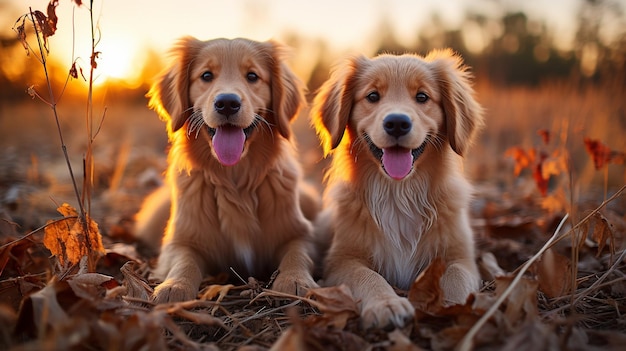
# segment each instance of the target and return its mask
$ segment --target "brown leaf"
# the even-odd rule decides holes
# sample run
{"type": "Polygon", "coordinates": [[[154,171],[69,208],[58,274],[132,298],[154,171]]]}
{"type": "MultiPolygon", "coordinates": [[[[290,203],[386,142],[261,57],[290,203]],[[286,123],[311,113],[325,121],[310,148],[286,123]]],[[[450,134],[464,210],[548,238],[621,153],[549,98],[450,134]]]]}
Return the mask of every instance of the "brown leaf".
{"type": "Polygon", "coordinates": [[[533,178],[542,196],[546,197],[548,190],[548,185],[549,177],[544,179],[543,165],[544,160],[548,157],[541,152],[539,161],[533,169],[533,178]]]}
{"type": "Polygon", "coordinates": [[[444,294],[440,284],[441,278],[445,272],[446,266],[442,259],[438,257],[432,261],[428,267],[423,271],[419,275],[414,282],[411,287],[408,294],[408,298],[415,308],[421,311],[435,314],[443,308],[444,300],[444,294]]]}
{"type": "Polygon", "coordinates": [[[65,218],[64,220],[48,221],[44,233],[44,245],[50,250],[52,254],[57,256],[62,266],[67,262],[73,265],[78,263],[83,256],[88,256],[88,268],[90,272],[94,271],[97,260],[105,253],[98,227],[94,221],[87,217],[88,224],[84,225],[78,218],[78,214],[74,208],[67,204],[64,204],[57,209],[65,218]]]}
{"type": "Polygon", "coordinates": [[[68,284],[76,296],[86,300],[95,302],[103,298],[107,292],[104,284],[114,279],[113,277],[97,273],[85,273],[83,274],[78,274],[73,276],[67,280],[68,284]]]}
{"type": "Polygon", "coordinates": [[[145,301],[149,301],[153,291],[148,282],[144,279],[138,274],[134,271],[134,267],[135,263],[133,261],[129,261],[122,266],[120,270],[124,277],[123,284],[126,288],[126,296],[145,301]]]}
{"type": "Polygon", "coordinates": [[[601,213],[597,212],[593,216],[595,224],[593,230],[592,236],[591,236],[594,241],[598,243],[598,249],[596,257],[600,255],[606,245],[608,240],[611,257],[613,257],[615,250],[615,238],[612,230],[611,225],[606,218],[601,213]]]}
{"type": "Polygon", "coordinates": [[[515,162],[515,167],[514,172],[515,176],[519,176],[522,170],[529,167],[534,162],[535,158],[535,150],[531,149],[527,151],[522,148],[516,146],[509,149],[505,151],[505,156],[513,158],[515,162]]]}
{"type": "Polygon", "coordinates": [[[551,298],[563,296],[571,286],[571,266],[570,259],[558,253],[551,249],[548,249],[543,255],[540,260],[534,263],[533,267],[537,275],[539,290],[551,298]]]}
{"type": "Polygon", "coordinates": [[[211,311],[211,315],[214,315],[218,308],[219,304],[234,286],[233,284],[221,285],[215,284],[207,287],[201,294],[200,299],[203,300],[211,300],[217,296],[218,296],[217,301],[216,299],[217,304],[213,307],[211,311]]]}
{"type": "Polygon", "coordinates": [[[541,137],[544,144],[547,145],[550,143],[550,131],[545,129],[541,129],[537,131],[537,134],[541,137]]]}
{"type": "Polygon", "coordinates": [[[59,303],[57,299],[57,280],[52,280],[42,289],[28,296],[23,302],[20,308],[18,320],[16,328],[23,332],[32,336],[40,335],[49,328],[54,328],[63,324],[67,321],[68,316],[59,303]]]}
{"type": "Polygon", "coordinates": [[[587,151],[591,156],[593,160],[595,169],[598,170],[611,163],[616,164],[624,164],[626,157],[626,153],[612,150],[607,146],[600,141],[588,138],[584,138],[584,143],[587,151]]]}
{"type": "MultiPolygon", "coordinates": [[[[506,306],[504,313],[505,318],[509,325],[514,327],[523,324],[524,322],[534,320],[538,318],[537,294],[538,282],[535,280],[531,280],[523,277],[521,280],[505,300],[506,306]]],[[[501,276],[496,278],[496,296],[499,297],[506,290],[513,280],[514,276],[506,275],[508,276],[501,276]]]]}
{"type": "Polygon", "coordinates": [[[58,18],[56,14],[56,7],[58,6],[59,2],[58,0],[51,0],[47,8],[47,20],[49,31],[50,29],[50,34],[46,36],[51,36],[55,34],[57,27],[58,18]]]}
{"type": "Polygon", "coordinates": [[[342,330],[351,318],[355,318],[359,315],[359,311],[357,305],[352,296],[351,292],[347,286],[342,284],[338,286],[310,289],[306,296],[316,302],[315,305],[323,314],[326,325],[334,326],[342,330]]]}
{"type": "Polygon", "coordinates": [[[14,25],[14,29],[16,32],[19,40],[26,52],[27,57],[30,53],[29,48],[29,46],[26,39],[27,38],[27,34],[25,28],[25,26],[27,15],[24,15],[19,18],[18,19],[14,25]],[[17,23],[21,23],[19,25],[15,26],[17,23]]]}

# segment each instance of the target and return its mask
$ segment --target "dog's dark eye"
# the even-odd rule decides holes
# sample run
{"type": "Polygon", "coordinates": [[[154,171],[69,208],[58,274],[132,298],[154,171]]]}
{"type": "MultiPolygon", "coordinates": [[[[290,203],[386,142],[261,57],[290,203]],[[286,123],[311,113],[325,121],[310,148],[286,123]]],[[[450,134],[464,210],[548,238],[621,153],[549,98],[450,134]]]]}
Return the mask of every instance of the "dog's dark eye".
{"type": "Polygon", "coordinates": [[[419,103],[425,103],[430,98],[425,93],[421,92],[420,92],[416,94],[416,101],[419,103]]]}
{"type": "Polygon", "coordinates": [[[378,102],[380,100],[380,96],[379,93],[374,91],[374,92],[369,93],[366,97],[367,100],[372,103],[378,102]]]}
{"type": "Polygon", "coordinates": [[[212,72],[208,71],[207,71],[203,73],[201,77],[202,80],[208,82],[212,81],[214,77],[212,72]]]}
{"type": "Polygon", "coordinates": [[[259,77],[256,73],[252,72],[248,72],[246,77],[249,82],[256,82],[259,78],[259,77]]]}

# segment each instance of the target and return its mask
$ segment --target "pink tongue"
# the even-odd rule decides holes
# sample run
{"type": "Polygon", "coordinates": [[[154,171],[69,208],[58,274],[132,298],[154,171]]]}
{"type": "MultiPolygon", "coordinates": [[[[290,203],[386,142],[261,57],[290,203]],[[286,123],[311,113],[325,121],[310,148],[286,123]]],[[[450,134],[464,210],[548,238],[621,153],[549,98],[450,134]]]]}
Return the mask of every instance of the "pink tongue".
{"type": "Polygon", "coordinates": [[[222,126],[217,128],[212,140],[214,150],[221,164],[225,166],[231,166],[236,164],[240,160],[243,150],[245,139],[245,135],[243,129],[235,126],[222,126]]]}
{"type": "Polygon", "coordinates": [[[413,157],[410,149],[398,147],[392,147],[383,149],[382,163],[387,174],[391,177],[397,180],[403,179],[411,170],[413,161],[413,157]]]}

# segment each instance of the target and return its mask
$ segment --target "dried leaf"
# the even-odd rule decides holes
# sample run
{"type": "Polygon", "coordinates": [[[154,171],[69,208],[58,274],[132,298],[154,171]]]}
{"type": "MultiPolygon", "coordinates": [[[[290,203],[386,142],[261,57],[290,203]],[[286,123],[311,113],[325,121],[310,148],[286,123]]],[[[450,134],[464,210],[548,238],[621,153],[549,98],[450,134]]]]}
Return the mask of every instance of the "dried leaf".
{"type": "Polygon", "coordinates": [[[550,142],[550,131],[545,129],[541,129],[537,131],[537,134],[541,137],[544,144],[544,145],[548,145],[550,142]]]}
{"type": "Polygon", "coordinates": [[[534,162],[536,153],[534,149],[531,149],[527,151],[519,147],[512,147],[505,151],[505,156],[513,158],[515,162],[515,167],[514,172],[515,176],[519,176],[522,170],[529,167],[534,162]]]}
{"type": "MultiPolygon", "coordinates": [[[[506,299],[506,307],[504,313],[505,318],[509,326],[517,326],[538,318],[537,294],[538,282],[535,280],[531,280],[526,278],[522,278],[510,295],[506,299]]],[[[496,296],[500,296],[506,290],[513,280],[513,276],[501,276],[496,278],[496,296]]]]}
{"type": "Polygon", "coordinates": [[[593,216],[595,224],[593,229],[592,238],[598,245],[598,250],[596,256],[597,258],[601,254],[605,247],[608,240],[611,257],[612,258],[615,252],[615,238],[612,230],[611,225],[606,218],[601,213],[597,212],[593,216]]]}
{"type": "Polygon", "coordinates": [[[44,233],[44,245],[50,250],[52,254],[57,256],[62,266],[68,263],[73,265],[78,263],[83,256],[88,256],[88,268],[90,272],[94,271],[96,262],[105,252],[97,224],[88,217],[86,226],[78,219],[78,214],[74,208],[67,204],[64,204],[57,209],[65,218],[64,220],[48,221],[44,233]]]}
{"type": "Polygon", "coordinates": [[[51,36],[55,34],[57,27],[58,18],[56,14],[56,7],[58,6],[59,2],[58,0],[51,0],[47,8],[47,20],[49,31],[50,29],[50,34],[46,36],[51,36]]]}
{"type": "Polygon", "coordinates": [[[589,138],[584,138],[584,143],[587,151],[591,156],[593,160],[595,169],[598,170],[611,163],[616,164],[623,164],[626,159],[626,153],[612,150],[607,146],[598,140],[594,140],[589,138]]]}
{"type": "Polygon", "coordinates": [[[133,261],[129,261],[122,266],[120,270],[124,277],[123,284],[126,288],[126,296],[145,301],[149,301],[153,291],[148,282],[135,272],[134,269],[135,264],[133,261]]]}
{"type": "Polygon", "coordinates": [[[316,307],[323,313],[323,317],[327,323],[340,329],[343,329],[347,323],[347,321],[358,316],[359,314],[357,305],[353,298],[350,290],[347,286],[342,284],[343,285],[322,288],[310,289],[306,296],[306,297],[316,301],[316,307]]]}
{"type": "Polygon", "coordinates": [[[86,273],[73,276],[69,279],[67,281],[72,290],[76,296],[86,300],[96,302],[104,297],[107,289],[105,288],[104,284],[114,279],[113,277],[97,273],[86,273]]]}
{"type": "Polygon", "coordinates": [[[415,308],[421,311],[435,314],[443,308],[444,302],[444,294],[440,284],[441,278],[445,272],[446,266],[443,260],[438,257],[432,261],[428,267],[423,271],[419,275],[414,282],[411,287],[408,294],[408,298],[415,308]]]}
{"type": "Polygon", "coordinates": [[[57,299],[57,286],[58,284],[56,280],[52,280],[42,289],[28,296],[23,302],[20,308],[17,326],[23,333],[31,334],[31,336],[40,335],[48,328],[54,328],[63,324],[68,320],[68,316],[59,303],[57,299]]]}
{"type": "Polygon", "coordinates": [[[14,25],[14,29],[16,32],[19,40],[26,52],[27,57],[30,53],[29,48],[29,46],[26,39],[27,37],[26,33],[25,26],[27,15],[24,15],[19,18],[18,19],[14,25]],[[15,26],[16,23],[20,23],[19,25],[15,26]]]}
{"type": "Polygon", "coordinates": [[[563,296],[571,286],[571,266],[570,259],[558,253],[551,249],[548,249],[543,255],[539,261],[535,262],[533,267],[537,275],[538,283],[538,289],[551,298],[563,296]]]}
{"type": "Polygon", "coordinates": [[[216,285],[211,285],[206,288],[201,294],[200,299],[203,300],[211,300],[217,296],[218,296],[217,301],[216,299],[217,304],[213,307],[211,311],[211,315],[214,315],[218,308],[219,304],[234,286],[234,285],[230,284],[224,285],[220,285],[214,284],[216,285]]]}
{"type": "Polygon", "coordinates": [[[552,176],[557,176],[568,172],[568,164],[566,155],[558,150],[550,156],[542,160],[542,176],[544,179],[548,179],[552,176]]]}
{"type": "Polygon", "coordinates": [[[537,187],[540,192],[542,196],[546,197],[548,190],[548,182],[549,178],[547,178],[547,179],[543,177],[543,163],[541,160],[540,162],[536,164],[535,168],[533,170],[533,178],[537,187]]]}

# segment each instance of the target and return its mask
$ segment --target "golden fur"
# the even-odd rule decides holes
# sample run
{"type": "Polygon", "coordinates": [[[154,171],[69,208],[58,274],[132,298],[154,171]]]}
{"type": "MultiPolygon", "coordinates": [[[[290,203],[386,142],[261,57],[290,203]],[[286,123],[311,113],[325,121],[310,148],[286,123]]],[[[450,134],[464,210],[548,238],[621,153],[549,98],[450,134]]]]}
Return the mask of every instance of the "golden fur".
{"type": "Polygon", "coordinates": [[[347,284],[360,304],[363,326],[401,325],[414,314],[414,309],[407,299],[396,294],[391,285],[407,290],[419,273],[436,257],[442,257],[448,268],[440,281],[447,303],[462,303],[479,285],[479,276],[475,262],[474,243],[468,215],[471,187],[462,173],[460,162],[477,130],[483,123],[481,106],[474,100],[469,75],[459,57],[448,50],[433,52],[424,58],[416,55],[384,55],[371,59],[360,56],[352,58],[336,68],[317,94],[312,111],[313,122],[327,154],[334,150],[332,164],[327,174],[324,211],[318,218],[320,235],[332,235],[332,241],[325,264],[325,285],[347,284]]]}
{"type": "Polygon", "coordinates": [[[189,36],[180,40],[173,50],[173,63],[153,86],[150,92],[150,104],[166,122],[171,146],[168,157],[167,186],[149,197],[138,217],[137,236],[144,242],[158,250],[167,213],[172,208],[154,274],[163,281],[155,290],[153,297],[156,302],[181,301],[195,298],[204,275],[228,272],[231,267],[242,277],[252,276],[267,281],[274,270],[280,270],[271,288],[288,293],[303,293],[308,288],[317,286],[311,276],[312,262],[309,253],[312,225],[304,215],[300,204],[306,205],[309,217],[314,217],[316,200],[302,190],[300,166],[295,157],[295,149],[291,139],[290,122],[298,113],[304,101],[302,84],[283,61],[283,47],[275,42],[257,42],[244,39],[200,41],[189,36]],[[218,132],[222,138],[218,147],[218,132]]]}

